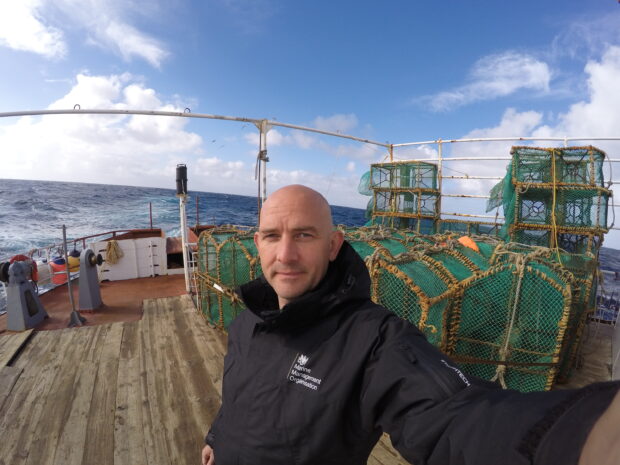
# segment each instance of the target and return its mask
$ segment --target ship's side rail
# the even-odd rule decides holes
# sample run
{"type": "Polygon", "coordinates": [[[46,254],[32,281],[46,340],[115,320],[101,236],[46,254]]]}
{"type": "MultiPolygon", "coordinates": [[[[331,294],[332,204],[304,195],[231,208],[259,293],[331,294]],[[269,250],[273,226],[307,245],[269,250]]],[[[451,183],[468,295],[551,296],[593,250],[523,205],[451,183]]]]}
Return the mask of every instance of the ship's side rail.
{"type": "MultiPolygon", "coordinates": [[[[64,260],[65,255],[64,244],[61,242],[31,249],[25,255],[35,262],[38,270],[38,279],[35,283],[39,293],[42,294],[66,282],[66,270],[63,264],[56,266],[53,263],[55,259],[59,258],[64,260]]],[[[144,230],[128,229],[116,229],[84,236],[73,239],[67,240],[67,248],[71,250],[81,251],[88,247],[88,244],[99,241],[116,239],[144,230]]],[[[6,283],[0,280],[0,314],[4,313],[6,305],[6,283]]],[[[75,278],[79,276],[79,271],[74,268],[70,267],[70,273],[71,279],[75,278]]],[[[13,257],[0,257],[0,263],[10,262],[13,257]]]]}

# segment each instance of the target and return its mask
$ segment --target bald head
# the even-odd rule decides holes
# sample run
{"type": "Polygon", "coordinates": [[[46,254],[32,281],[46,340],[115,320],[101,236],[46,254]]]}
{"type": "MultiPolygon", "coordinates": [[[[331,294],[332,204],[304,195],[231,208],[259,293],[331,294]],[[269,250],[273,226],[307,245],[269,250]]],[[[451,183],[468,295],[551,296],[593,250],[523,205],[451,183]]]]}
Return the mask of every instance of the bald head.
{"type": "Polygon", "coordinates": [[[261,223],[264,216],[269,215],[275,211],[280,211],[284,209],[301,212],[307,211],[320,226],[329,230],[333,229],[333,222],[331,213],[331,209],[326,199],[318,192],[306,186],[295,184],[297,185],[289,185],[275,191],[264,203],[260,215],[261,223]]]}
{"type": "Polygon", "coordinates": [[[324,197],[316,191],[301,185],[291,185],[280,189],[273,193],[263,205],[261,210],[259,229],[254,238],[260,257],[263,274],[276,293],[281,308],[294,299],[315,288],[326,274],[329,262],[335,260],[344,240],[342,232],[334,231],[330,207],[324,197]]]}

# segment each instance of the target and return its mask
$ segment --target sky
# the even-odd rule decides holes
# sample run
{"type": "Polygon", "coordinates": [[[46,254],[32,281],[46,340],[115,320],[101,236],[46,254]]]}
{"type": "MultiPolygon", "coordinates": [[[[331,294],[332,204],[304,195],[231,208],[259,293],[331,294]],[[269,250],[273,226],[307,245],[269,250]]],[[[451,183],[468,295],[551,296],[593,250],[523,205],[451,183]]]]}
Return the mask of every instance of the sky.
{"type": "MultiPolygon", "coordinates": [[[[279,0],[24,0],[0,2],[0,112],[51,109],[135,109],[181,111],[274,120],[392,143],[475,137],[620,137],[620,3],[616,0],[586,0],[501,2],[494,0],[429,2],[412,0],[295,2],[279,0]]],[[[258,132],[252,123],[143,116],[59,116],[0,118],[0,178],[55,180],[174,188],[174,166],[187,163],[190,190],[254,195],[258,132]]],[[[332,204],[364,208],[368,199],[357,192],[358,181],[370,164],[386,160],[385,148],[277,127],[268,132],[268,193],[285,184],[302,183],[320,190],[332,204]]],[[[511,143],[443,144],[443,156],[509,157],[511,143]]],[[[472,161],[451,163],[444,173],[503,176],[506,162],[472,161]]],[[[445,189],[453,193],[487,193],[495,180],[446,182],[445,189]]],[[[395,150],[396,159],[436,157],[436,143],[395,150]]],[[[444,205],[446,211],[479,212],[482,207],[454,199],[444,205]]],[[[620,158],[620,142],[595,142],[612,158],[620,158]]],[[[620,249],[620,234],[611,232],[605,244],[620,249]]],[[[540,141],[539,147],[559,144],[540,141]]]]}

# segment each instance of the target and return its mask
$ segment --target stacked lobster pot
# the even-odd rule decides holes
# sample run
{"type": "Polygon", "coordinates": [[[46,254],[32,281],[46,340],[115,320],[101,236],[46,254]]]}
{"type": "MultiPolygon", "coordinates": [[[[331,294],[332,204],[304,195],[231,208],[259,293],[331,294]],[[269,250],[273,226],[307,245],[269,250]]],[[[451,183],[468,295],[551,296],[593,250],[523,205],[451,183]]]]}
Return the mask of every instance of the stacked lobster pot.
{"type": "MultiPolygon", "coordinates": [[[[424,235],[408,230],[398,230],[376,227],[342,228],[349,243],[365,261],[371,278],[371,297],[376,302],[419,327],[430,342],[455,359],[469,373],[498,383],[505,387],[526,391],[550,389],[562,374],[569,371],[575,347],[570,337],[577,333],[575,323],[583,320],[584,302],[592,297],[584,289],[588,286],[578,270],[592,266],[592,260],[540,247],[510,244],[489,236],[463,236],[453,233],[424,235]]],[[[202,232],[199,242],[198,284],[200,309],[211,323],[225,328],[244,307],[234,292],[235,287],[260,275],[261,268],[252,238],[253,230],[221,227],[202,232]]]]}

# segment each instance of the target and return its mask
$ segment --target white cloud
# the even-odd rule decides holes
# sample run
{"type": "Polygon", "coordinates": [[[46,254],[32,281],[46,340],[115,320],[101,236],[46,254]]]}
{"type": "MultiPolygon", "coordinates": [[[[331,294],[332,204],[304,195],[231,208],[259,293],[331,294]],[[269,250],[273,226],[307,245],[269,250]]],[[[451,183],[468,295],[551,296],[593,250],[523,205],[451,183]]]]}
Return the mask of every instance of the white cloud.
{"type": "Polygon", "coordinates": [[[331,132],[346,133],[355,128],[358,124],[358,120],[355,114],[336,114],[328,117],[318,116],[314,121],[314,125],[317,129],[331,132]]]}
{"type": "Polygon", "coordinates": [[[0,1],[0,44],[14,49],[31,51],[52,58],[62,57],[68,52],[61,27],[66,31],[73,29],[80,30],[88,36],[86,42],[117,54],[127,61],[137,58],[143,59],[158,69],[169,54],[162,42],[132,25],[129,17],[136,14],[149,15],[150,9],[157,8],[156,2],[143,5],[137,10],[132,3],[119,0],[56,0],[52,3],[39,0],[0,1]],[[47,24],[53,19],[57,20],[54,26],[47,24]]]}
{"type": "Polygon", "coordinates": [[[365,208],[368,198],[363,196],[358,193],[357,188],[359,181],[359,176],[352,174],[349,175],[332,173],[328,175],[304,170],[288,170],[271,169],[267,171],[267,184],[270,193],[282,187],[291,184],[302,184],[312,188],[323,194],[330,204],[337,205],[351,206],[361,208],[365,208]]]}
{"type": "Polygon", "coordinates": [[[0,44],[12,49],[33,52],[49,58],[62,58],[67,53],[67,48],[62,31],[55,27],[48,24],[42,16],[42,9],[43,5],[41,0],[20,0],[18,1],[6,1],[0,2],[0,44]]]}
{"type": "Polygon", "coordinates": [[[428,145],[424,144],[424,145],[396,147],[393,154],[393,159],[398,160],[425,159],[436,158],[438,154],[437,149],[434,148],[428,145]]]}
{"type": "Polygon", "coordinates": [[[158,69],[169,54],[164,45],[157,39],[133,26],[130,20],[132,15],[139,14],[146,16],[151,15],[151,9],[157,10],[159,2],[154,2],[142,5],[140,9],[135,9],[133,3],[119,0],[56,0],[55,5],[60,10],[67,21],[87,33],[89,42],[105,50],[109,50],[129,61],[135,57],[143,59],[158,69]]]}
{"type": "Polygon", "coordinates": [[[500,54],[491,55],[481,58],[474,66],[470,73],[469,80],[470,82],[454,89],[418,99],[422,103],[428,104],[432,111],[446,111],[478,101],[489,100],[509,95],[523,89],[547,92],[551,78],[551,71],[547,64],[529,55],[512,51],[508,51],[500,54]]]}
{"type": "Polygon", "coordinates": [[[583,57],[588,58],[602,55],[610,44],[616,44],[620,43],[620,11],[616,8],[605,10],[605,14],[594,17],[583,17],[563,27],[560,32],[554,39],[551,45],[551,56],[556,57],[560,57],[567,56],[573,58],[583,57]]]}
{"type": "Polygon", "coordinates": [[[113,20],[106,25],[101,25],[97,32],[97,36],[101,43],[113,49],[123,57],[126,61],[130,61],[134,56],[142,58],[149,62],[153,66],[159,68],[164,59],[168,56],[168,53],[159,41],[138,30],[129,24],[113,20]]]}
{"type": "Polygon", "coordinates": [[[356,168],[356,166],[355,162],[351,161],[349,162],[348,162],[346,166],[346,170],[349,172],[354,172],[356,168]]]}
{"type": "MultiPolygon", "coordinates": [[[[578,102],[570,106],[567,112],[560,115],[558,124],[554,126],[543,126],[537,129],[534,135],[538,137],[549,136],[554,136],[558,137],[569,136],[607,137],[616,136],[620,125],[620,93],[617,86],[620,81],[620,46],[610,46],[599,61],[591,60],[585,65],[585,72],[588,76],[587,82],[589,96],[587,100],[578,102]]],[[[617,145],[611,142],[612,147],[617,145]]]]}
{"type": "MultiPolygon", "coordinates": [[[[139,116],[62,115],[64,116],[24,117],[11,124],[0,126],[0,146],[13,155],[3,160],[3,177],[23,179],[50,179],[70,181],[159,186],[169,184],[170,173],[166,172],[166,166],[170,161],[200,155],[202,151],[202,140],[199,135],[185,130],[188,119],[139,116]]],[[[49,108],[67,108],[78,102],[92,108],[126,108],[131,101],[145,108],[157,110],[182,111],[172,105],[161,102],[154,90],[134,81],[130,75],[114,76],[94,76],[78,75],[74,86],[67,94],[51,104],[49,108]]]]}

